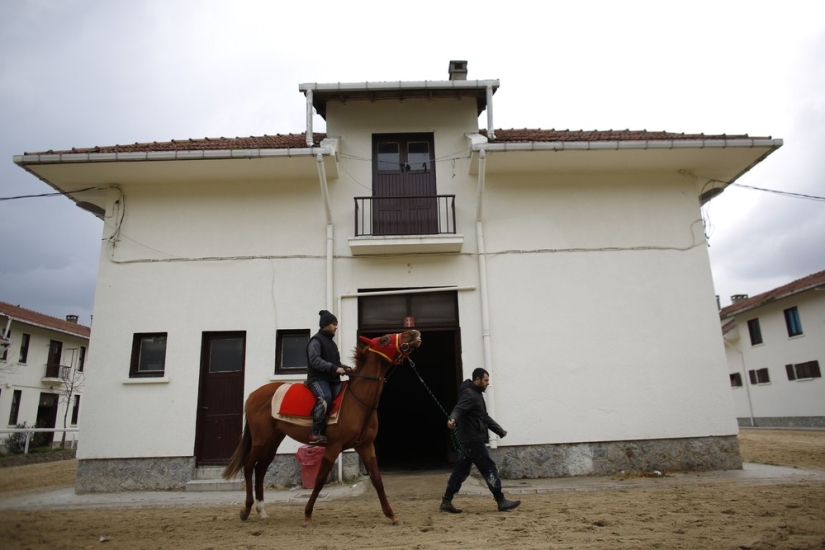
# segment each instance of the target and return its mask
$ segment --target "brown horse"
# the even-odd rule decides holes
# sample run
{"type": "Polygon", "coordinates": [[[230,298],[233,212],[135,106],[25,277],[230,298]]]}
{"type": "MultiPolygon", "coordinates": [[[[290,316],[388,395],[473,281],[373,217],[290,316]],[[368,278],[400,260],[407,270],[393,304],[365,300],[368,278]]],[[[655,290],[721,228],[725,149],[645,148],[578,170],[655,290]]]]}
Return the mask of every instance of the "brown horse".
{"type": "MultiPolygon", "coordinates": [[[[361,337],[353,357],[355,365],[344,391],[348,393],[341,406],[337,423],[327,427],[328,440],[311,495],[305,507],[304,527],[310,525],[315,502],[338,455],[344,450],[353,448],[361,458],[379,498],[384,515],[391,519],[394,525],[401,524],[387,500],[377,462],[374,443],[378,430],[377,409],[385,380],[384,376],[390,364],[400,364],[410,352],[421,345],[421,336],[418,330],[409,330],[399,334],[390,334],[371,340],[361,337]]],[[[231,479],[243,468],[247,495],[244,508],[240,512],[241,520],[247,520],[254,502],[259,516],[265,518],[263,480],[280,444],[287,436],[306,445],[311,434],[311,428],[272,418],[271,403],[274,393],[284,383],[276,382],[265,385],[251,393],[245,404],[246,423],[240,442],[223,473],[224,479],[231,479]],[[252,484],[253,470],[255,475],[255,501],[253,501],[252,484]]]]}

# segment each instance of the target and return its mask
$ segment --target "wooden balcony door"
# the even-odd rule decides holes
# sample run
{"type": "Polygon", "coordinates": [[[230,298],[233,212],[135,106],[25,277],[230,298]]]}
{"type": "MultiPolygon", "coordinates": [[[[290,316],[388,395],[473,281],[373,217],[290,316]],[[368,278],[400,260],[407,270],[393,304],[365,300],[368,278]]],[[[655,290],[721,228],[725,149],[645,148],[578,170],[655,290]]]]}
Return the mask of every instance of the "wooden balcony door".
{"type": "Polygon", "coordinates": [[[377,134],[373,136],[373,190],[372,235],[413,235],[438,233],[438,211],[434,156],[433,133],[417,133],[413,134],[377,134]]]}
{"type": "Polygon", "coordinates": [[[222,465],[228,462],[242,433],[244,392],[245,348],[245,332],[207,332],[203,334],[202,347],[200,385],[198,408],[195,449],[197,465],[222,465]]]}

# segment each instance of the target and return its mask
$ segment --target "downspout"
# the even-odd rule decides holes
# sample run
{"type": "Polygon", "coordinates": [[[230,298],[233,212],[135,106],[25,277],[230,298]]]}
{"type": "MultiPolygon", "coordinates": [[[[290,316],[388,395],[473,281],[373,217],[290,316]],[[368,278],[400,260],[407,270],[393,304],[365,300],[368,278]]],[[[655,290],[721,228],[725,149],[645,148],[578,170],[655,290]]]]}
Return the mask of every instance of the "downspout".
{"type": "MultiPolygon", "coordinates": [[[[479,153],[478,183],[477,200],[476,229],[478,256],[479,278],[481,310],[482,334],[484,369],[493,377],[488,291],[486,262],[482,216],[483,208],[483,195],[486,173],[486,151],[482,148],[479,153]]],[[[487,397],[487,407],[491,417],[495,418],[495,392],[492,384],[486,389],[487,397]]],[[[494,435],[489,440],[490,448],[497,448],[498,436],[494,435]]],[[[488,120],[492,119],[488,110],[488,120]]],[[[491,95],[490,87],[487,95],[491,95]]]]}
{"type": "Polygon", "coordinates": [[[314,143],[313,124],[313,91],[310,89],[305,92],[307,102],[306,107],[306,142],[308,147],[312,147],[314,143]]]}
{"type": "Polygon", "coordinates": [[[749,378],[748,378],[744,361],[744,357],[742,352],[723,339],[724,344],[732,349],[739,354],[743,377],[743,383],[746,389],[749,411],[751,427],[755,427],[755,423],[751,398],[749,378]]]}
{"type": "MultiPolygon", "coordinates": [[[[488,85],[486,90],[487,104],[486,108],[487,114],[487,132],[488,140],[492,141],[495,140],[494,126],[493,121],[493,87],[488,85]]],[[[480,171],[481,174],[481,168],[480,171]]]]}
{"type": "MultiPolygon", "coordinates": [[[[322,154],[318,153],[316,157],[325,213],[326,223],[326,276],[325,309],[329,311],[333,311],[333,264],[334,240],[334,228],[332,218],[327,179],[322,154]]],[[[311,90],[307,92],[308,96],[308,135],[307,139],[308,143],[312,141],[311,134],[311,90]]],[[[343,454],[339,454],[337,458],[337,467],[338,481],[343,483],[343,454]]],[[[339,308],[338,315],[341,314],[339,308]]]]}

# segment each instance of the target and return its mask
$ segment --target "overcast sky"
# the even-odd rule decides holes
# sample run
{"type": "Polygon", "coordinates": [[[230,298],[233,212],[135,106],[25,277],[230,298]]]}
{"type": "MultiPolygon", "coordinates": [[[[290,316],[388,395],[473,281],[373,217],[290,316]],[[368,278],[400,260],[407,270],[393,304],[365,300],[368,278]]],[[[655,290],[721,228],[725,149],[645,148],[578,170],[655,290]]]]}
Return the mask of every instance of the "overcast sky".
{"type": "MultiPolygon", "coordinates": [[[[51,192],[51,188],[12,163],[12,156],[26,152],[177,139],[304,132],[305,106],[299,83],[405,80],[446,80],[449,59],[468,60],[469,79],[500,79],[501,86],[494,99],[495,128],[616,129],[737,134],[784,139],[784,146],[740,179],[739,184],[825,197],[825,3],[821,1],[559,2],[554,1],[508,2],[310,2],[175,0],[114,2],[109,0],[0,0],[0,197],[51,192]]],[[[64,197],[0,201],[0,300],[59,317],[74,313],[90,324],[103,223],[64,197]]],[[[724,307],[732,294],[757,294],[825,268],[825,203],[732,186],[706,208],[714,284],[724,307]]],[[[315,131],[324,131],[323,121],[316,116],[315,131]]]]}

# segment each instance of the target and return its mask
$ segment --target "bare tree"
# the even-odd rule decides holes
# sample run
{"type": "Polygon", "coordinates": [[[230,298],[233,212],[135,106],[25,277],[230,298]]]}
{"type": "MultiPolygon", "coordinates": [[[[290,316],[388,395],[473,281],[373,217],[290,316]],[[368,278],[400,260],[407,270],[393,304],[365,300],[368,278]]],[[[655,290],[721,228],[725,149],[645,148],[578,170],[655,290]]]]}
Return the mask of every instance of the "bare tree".
{"type": "MultiPolygon", "coordinates": [[[[59,393],[59,402],[65,403],[63,418],[63,425],[64,431],[67,427],[67,419],[73,403],[73,396],[81,394],[85,381],[85,375],[81,368],[79,350],[75,348],[64,350],[72,352],[69,365],[60,367],[60,377],[63,383],[52,390],[55,393],[59,393]]],[[[66,438],[66,432],[62,431],[61,447],[65,448],[66,438]]]]}

